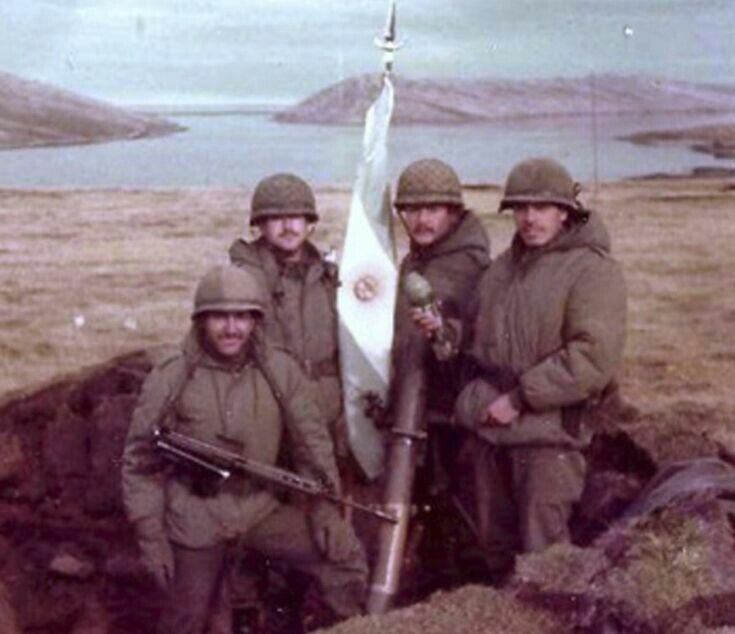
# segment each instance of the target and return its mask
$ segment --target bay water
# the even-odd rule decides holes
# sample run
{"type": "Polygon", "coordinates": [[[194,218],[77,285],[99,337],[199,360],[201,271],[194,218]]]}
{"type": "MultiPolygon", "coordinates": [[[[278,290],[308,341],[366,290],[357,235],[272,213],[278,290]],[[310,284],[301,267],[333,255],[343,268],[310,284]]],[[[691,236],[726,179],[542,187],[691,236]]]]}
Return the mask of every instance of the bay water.
{"type": "MultiPolygon", "coordinates": [[[[0,152],[0,188],[79,188],[102,187],[147,188],[227,186],[252,186],[262,177],[277,171],[294,171],[315,185],[350,185],[354,179],[362,141],[362,127],[279,124],[267,113],[184,114],[167,117],[186,127],[187,131],[164,137],[88,145],[11,150],[0,152]]],[[[616,138],[637,131],[672,128],[732,120],[735,116],[658,116],[614,117],[519,120],[455,126],[420,125],[393,127],[390,133],[390,161],[393,178],[412,160],[433,156],[452,164],[464,183],[501,183],[514,162],[532,156],[552,156],[564,163],[576,179],[585,182],[612,180],[657,172],[684,173],[697,166],[734,166],[733,162],[725,162],[694,152],[682,144],[653,147],[638,146],[616,138]]]]}

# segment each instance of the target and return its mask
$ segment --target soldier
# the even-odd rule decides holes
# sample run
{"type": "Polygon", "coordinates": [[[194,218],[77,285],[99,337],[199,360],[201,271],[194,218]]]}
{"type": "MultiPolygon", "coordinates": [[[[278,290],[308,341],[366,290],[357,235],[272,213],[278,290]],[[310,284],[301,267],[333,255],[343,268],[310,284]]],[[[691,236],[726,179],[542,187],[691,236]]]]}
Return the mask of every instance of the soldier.
{"type": "Polygon", "coordinates": [[[483,446],[475,461],[478,530],[489,568],[500,573],[511,569],[515,552],[537,552],[554,543],[570,540],[568,523],[574,505],[580,498],[585,478],[585,461],[581,451],[591,439],[584,423],[584,411],[608,389],[622,357],[626,317],[626,289],[621,269],[610,253],[610,238],[599,215],[584,208],[577,199],[579,189],[563,166],[550,159],[530,159],[517,164],[508,175],[499,210],[512,209],[516,230],[510,248],[499,256],[478,287],[480,303],[470,354],[476,366],[475,378],[463,389],[456,406],[457,422],[478,432],[483,446]]]}
{"type": "MultiPolygon", "coordinates": [[[[394,205],[409,237],[409,252],[400,264],[399,278],[402,282],[396,301],[393,350],[394,374],[400,372],[398,356],[408,338],[420,336],[431,342],[441,327],[457,348],[462,335],[466,332],[472,304],[473,292],[483,272],[490,265],[489,239],[477,216],[464,206],[459,178],[452,168],[440,160],[431,158],[415,161],[405,168],[399,177],[394,205]],[[413,305],[404,283],[411,272],[417,272],[426,279],[432,288],[439,314],[429,312],[413,305]]],[[[427,411],[432,422],[448,423],[451,416],[456,394],[449,389],[452,375],[427,348],[426,362],[429,376],[427,411]]],[[[442,357],[446,356],[436,346],[436,353],[442,357]]]]}
{"type": "MultiPolygon", "coordinates": [[[[450,494],[459,489],[454,461],[465,438],[449,425],[459,387],[455,361],[446,360],[458,347],[467,330],[473,294],[481,275],[490,264],[489,239],[477,216],[464,206],[459,178],[450,165],[432,158],[413,162],[399,176],[394,205],[410,239],[409,252],[401,262],[399,276],[401,283],[396,300],[390,405],[394,410],[400,395],[402,377],[409,375],[406,364],[423,363],[427,394],[424,419],[429,424],[428,445],[423,467],[418,476],[418,498],[428,494],[427,506],[436,512],[424,524],[434,532],[426,535],[424,546],[429,549],[435,541],[441,550],[445,546],[442,519],[456,516],[457,496],[448,514],[441,511],[449,502],[450,494]],[[428,281],[433,291],[437,312],[427,311],[413,305],[406,282],[409,273],[418,273],[428,281]],[[444,349],[437,337],[439,332],[443,333],[442,339],[451,343],[452,350],[444,349]]],[[[453,567],[452,553],[444,553],[435,568],[453,567]]]]}
{"type": "Polygon", "coordinates": [[[192,326],[180,350],[155,367],[145,382],[128,434],[123,459],[123,495],[128,518],[134,525],[144,563],[167,595],[158,629],[159,633],[203,633],[224,566],[225,553],[229,546],[246,547],[286,563],[316,578],[330,607],[342,618],[359,612],[366,584],[367,569],[363,549],[337,507],[328,501],[313,498],[306,508],[283,503],[270,488],[253,479],[233,476],[215,490],[205,487],[200,475],[181,468],[165,470],[151,443],[153,428],[161,425],[260,462],[274,464],[284,441],[288,444],[293,467],[304,475],[330,483],[337,492],[340,487],[331,440],[320,418],[312,387],[290,355],[266,343],[261,334],[262,320],[268,300],[258,275],[245,269],[230,266],[211,269],[201,280],[195,294],[192,326]]]}
{"type": "Polygon", "coordinates": [[[318,218],[314,194],[307,183],[294,174],[280,173],[261,180],[252,194],[250,224],[261,232],[255,241],[235,240],[229,250],[231,262],[238,266],[249,266],[262,270],[268,291],[264,328],[267,337],[285,348],[297,360],[306,376],[317,384],[319,403],[323,419],[328,423],[340,461],[347,455],[347,444],[342,415],[342,398],[338,359],[336,296],[338,277],[336,265],[324,259],[309,237],[318,218]]]}

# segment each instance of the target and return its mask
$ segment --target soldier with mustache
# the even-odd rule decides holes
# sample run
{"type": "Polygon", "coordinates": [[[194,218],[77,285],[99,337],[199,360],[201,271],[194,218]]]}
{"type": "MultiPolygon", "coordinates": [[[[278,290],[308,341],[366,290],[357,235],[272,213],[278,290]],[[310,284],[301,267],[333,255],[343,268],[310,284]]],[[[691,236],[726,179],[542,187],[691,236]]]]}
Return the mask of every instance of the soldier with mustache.
{"type": "MultiPolygon", "coordinates": [[[[490,243],[486,231],[476,215],[464,206],[460,179],[449,165],[435,158],[427,158],[410,163],[399,176],[394,206],[409,238],[409,252],[401,261],[399,275],[400,284],[395,307],[391,389],[389,396],[389,410],[395,410],[402,389],[401,380],[417,362],[422,364],[426,381],[425,425],[428,430],[428,442],[423,467],[418,474],[418,491],[429,496],[421,506],[438,510],[423,523],[434,530],[439,550],[446,551],[440,529],[445,517],[456,520],[456,508],[450,508],[448,513],[441,512],[451,495],[460,488],[455,458],[464,440],[462,432],[450,427],[453,405],[459,389],[456,359],[449,361],[444,358],[456,352],[467,333],[474,289],[490,263],[490,243]],[[432,288],[437,311],[428,311],[413,305],[406,280],[411,273],[423,276],[432,288]],[[450,341],[453,349],[447,350],[437,343],[440,330],[443,342],[450,341]]],[[[444,569],[454,561],[435,562],[434,569],[444,569]]]]}
{"type": "Polygon", "coordinates": [[[342,396],[338,360],[336,293],[338,282],[337,266],[325,258],[309,238],[319,218],[313,191],[303,179],[291,173],[278,173],[262,179],[257,185],[252,196],[249,224],[260,232],[260,237],[251,241],[241,238],[234,241],[228,252],[233,265],[258,269],[262,272],[269,298],[265,308],[264,329],[266,337],[286,349],[297,361],[306,375],[315,385],[323,420],[328,424],[340,462],[347,456],[347,446],[342,415],[342,396]]]}
{"type": "MultiPolygon", "coordinates": [[[[156,428],[168,429],[266,465],[282,464],[283,446],[289,447],[290,468],[304,476],[324,482],[338,494],[341,489],[330,436],[320,417],[311,382],[307,380],[292,357],[262,337],[262,321],[268,299],[258,272],[228,265],[211,269],[200,281],[195,294],[191,327],[180,348],[156,365],[145,382],[126,440],[122,471],[123,497],[128,518],[134,526],[143,562],[166,596],[161,617],[156,630],[159,634],[190,634],[262,631],[258,612],[240,603],[234,611],[217,604],[218,591],[234,566],[245,563],[243,552],[255,552],[303,572],[316,582],[326,603],[322,612],[323,623],[360,612],[367,581],[367,567],[363,548],[338,506],[324,499],[311,499],[302,505],[282,498],[276,489],[255,478],[235,474],[217,485],[203,472],[180,463],[171,468],[154,449],[153,434],[156,428]]],[[[300,622],[294,622],[287,632],[300,632],[300,622]]]]}

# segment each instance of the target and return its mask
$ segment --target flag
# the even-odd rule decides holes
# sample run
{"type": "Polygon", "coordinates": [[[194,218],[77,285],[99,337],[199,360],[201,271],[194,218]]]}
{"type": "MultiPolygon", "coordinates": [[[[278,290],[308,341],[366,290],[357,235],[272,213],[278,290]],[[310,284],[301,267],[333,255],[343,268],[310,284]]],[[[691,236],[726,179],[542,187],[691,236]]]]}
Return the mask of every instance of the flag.
{"type": "Polygon", "coordinates": [[[397,278],[391,221],[390,191],[387,173],[387,142],[394,101],[394,90],[389,74],[384,73],[381,93],[367,111],[361,157],[354,186],[340,265],[340,285],[337,298],[341,368],[344,394],[344,407],[349,445],[356,460],[368,478],[375,479],[383,469],[384,449],[381,437],[373,421],[366,413],[366,407],[375,399],[385,404],[389,380],[394,308],[397,278]]]}

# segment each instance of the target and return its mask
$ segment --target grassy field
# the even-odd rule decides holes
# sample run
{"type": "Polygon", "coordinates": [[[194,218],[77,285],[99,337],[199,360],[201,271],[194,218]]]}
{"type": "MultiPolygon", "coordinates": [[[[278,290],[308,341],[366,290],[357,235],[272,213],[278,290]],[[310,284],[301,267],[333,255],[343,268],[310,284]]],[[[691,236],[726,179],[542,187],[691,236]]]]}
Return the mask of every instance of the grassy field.
{"type": "MultiPolygon", "coordinates": [[[[125,190],[41,191],[0,190],[0,395],[28,390],[51,379],[127,351],[178,340],[187,327],[193,289],[201,273],[212,264],[225,262],[228,245],[244,228],[249,192],[244,189],[125,190]]],[[[627,352],[620,377],[626,399],[646,414],[685,410],[724,434],[735,413],[735,294],[732,282],[735,259],[735,182],[726,180],[695,179],[605,183],[586,201],[601,212],[613,236],[614,252],[625,268],[630,294],[627,352]]],[[[322,189],[317,192],[322,219],[313,238],[322,246],[341,244],[350,192],[344,189],[322,189]]],[[[467,201],[482,217],[492,237],[494,255],[507,246],[512,232],[511,218],[495,214],[500,189],[490,186],[467,190],[467,201]]]]}

